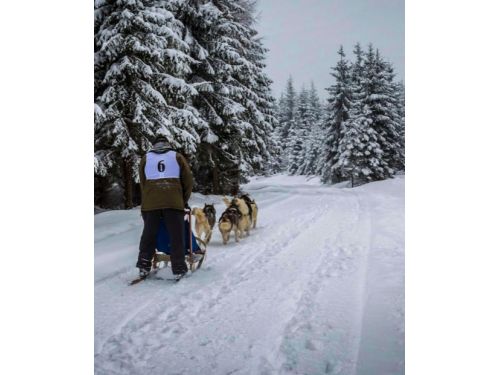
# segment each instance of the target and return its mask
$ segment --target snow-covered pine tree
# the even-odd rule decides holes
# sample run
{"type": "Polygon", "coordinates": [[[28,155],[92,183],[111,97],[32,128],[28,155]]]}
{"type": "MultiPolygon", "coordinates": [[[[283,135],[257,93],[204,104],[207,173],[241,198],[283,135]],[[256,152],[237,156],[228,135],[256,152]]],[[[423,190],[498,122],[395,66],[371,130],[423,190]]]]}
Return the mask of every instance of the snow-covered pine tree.
{"type": "Polygon", "coordinates": [[[304,151],[302,164],[298,170],[298,174],[305,175],[312,175],[316,174],[319,167],[319,161],[321,153],[321,147],[323,140],[322,122],[323,120],[323,110],[322,105],[313,81],[311,85],[308,93],[308,97],[310,110],[310,130],[306,138],[306,145],[304,151]]]}
{"type": "Polygon", "coordinates": [[[308,91],[305,87],[303,87],[298,97],[296,122],[294,122],[289,131],[289,140],[288,144],[289,154],[289,161],[288,170],[289,174],[301,174],[302,170],[300,168],[304,165],[306,141],[310,133],[313,120],[308,91]]]}
{"type": "Polygon", "coordinates": [[[389,93],[392,100],[393,110],[396,114],[393,119],[395,122],[398,144],[399,148],[395,154],[393,166],[396,171],[405,171],[405,90],[403,82],[394,82],[394,73],[391,64],[387,63],[387,70],[390,76],[391,76],[389,93]]]}
{"type": "Polygon", "coordinates": [[[270,94],[270,81],[263,73],[263,59],[266,52],[251,26],[254,17],[249,13],[252,8],[249,1],[231,1],[227,0],[205,1],[187,0],[180,7],[180,17],[184,24],[184,38],[191,47],[192,57],[198,61],[192,68],[189,80],[197,89],[198,95],[192,100],[194,105],[209,125],[208,129],[201,134],[201,143],[198,151],[194,168],[198,189],[203,192],[220,193],[235,193],[239,187],[239,183],[251,174],[263,171],[265,165],[271,158],[266,142],[274,126],[273,103],[270,94]]]}
{"type": "MultiPolygon", "coordinates": [[[[198,137],[195,127],[202,123],[193,109],[185,106],[190,96],[196,94],[195,90],[181,78],[190,71],[191,60],[186,53],[188,48],[179,34],[181,26],[167,7],[170,2],[164,1],[121,0],[114,2],[99,1],[96,5],[96,14],[106,5],[106,16],[99,20],[100,25],[95,35],[95,71],[99,78],[96,90],[96,102],[102,113],[102,120],[98,120],[95,125],[95,155],[98,160],[97,165],[103,165],[102,154],[113,161],[113,176],[120,179],[124,193],[124,203],[127,208],[132,206],[133,182],[137,180],[137,167],[140,157],[149,147],[151,138],[158,133],[164,133],[170,140],[173,147],[187,153],[195,151],[198,137]]],[[[95,173],[110,173],[98,168],[95,173]]]]}
{"type": "MultiPolygon", "coordinates": [[[[112,169],[113,165],[113,161],[111,158],[111,153],[104,150],[96,150],[94,157],[94,204],[101,204],[101,200],[104,194],[105,182],[103,177],[107,176],[112,169]]],[[[95,67],[94,74],[94,133],[101,127],[105,118],[102,109],[97,103],[97,98],[99,94],[106,71],[99,67],[95,67]]],[[[96,35],[105,19],[112,10],[111,0],[95,0],[94,9],[94,35],[96,35]]],[[[96,40],[94,38],[94,53],[98,51],[98,47],[96,44],[96,40]]]]}
{"type": "MultiPolygon", "coordinates": [[[[402,81],[395,84],[395,89],[398,101],[398,109],[400,121],[399,132],[400,138],[400,142],[402,149],[403,162],[404,162],[405,148],[405,86],[402,81]]],[[[404,164],[401,169],[404,170],[404,164]]]]}
{"type": "MultiPolygon", "coordinates": [[[[324,125],[325,129],[325,140],[322,151],[322,165],[321,178],[324,183],[336,183],[342,180],[341,167],[339,163],[339,143],[345,131],[346,122],[349,116],[348,112],[351,106],[352,93],[350,68],[342,46],[341,46],[338,52],[340,58],[336,65],[332,70],[331,75],[335,78],[335,83],[327,89],[329,93],[327,112],[327,117],[324,125]]],[[[357,64],[361,64],[361,53],[360,46],[357,45],[358,50],[357,55],[357,64]]]]}
{"type": "Polygon", "coordinates": [[[296,121],[297,111],[297,106],[298,98],[297,93],[295,89],[292,76],[291,75],[287,81],[285,92],[285,111],[283,120],[282,137],[287,140],[288,134],[290,130],[292,121],[296,121]]]}
{"type": "Polygon", "coordinates": [[[401,143],[400,128],[402,120],[399,115],[398,101],[398,95],[394,81],[394,74],[392,66],[381,58],[378,48],[375,52],[374,65],[374,71],[375,75],[369,87],[371,88],[371,95],[367,97],[368,101],[367,103],[371,108],[374,115],[374,128],[381,137],[380,145],[383,151],[383,158],[387,164],[388,168],[383,178],[391,177],[399,169],[404,168],[404,160],[403,147],[401,143]]]}
{"type": "Polygon", "coordinates": [[[352,70],[352,82],[353,86],[352,102],[344,132],[341,131],[341,139],[339,143],[339,160],[342,176],[350,178],[353,185],[389,178],[394,172],[388,162],[384,134],[385,129],[383,111],[386,106],[384,102],[386,98],[383,92],[382,83],[373,46],[370,44],[360,66],[361,56],[361,51],[357,44],[355,50],[356,60],[352,70]]]}
{"type": "Polygon", "coordinates": [[[271,138],[274,145],[275,157],[275,163],[272,172],[277,173],[281,172],[285,170],[284,152],[285,144],[286,140],[282,138],[282,129],[284,125],[285,103],[284,93],[281,93],[280,99],[275,102],[275,106],[274,111],[277,117],[277,121],[273,130],[271,134],[271,138]]]}
{"type": "Polygon", "coordinates": [[[284,102],[281,108],[279,119],[282,143],[283,147],[282,152],[283,170],[287,170],[289,165],[290,149],[289,150],[291,129],[295,127],[297,112],[297,93],[295,89],[292,76],[290,76],[287,81],[284,96],[284,102]]]}
{"type": "MultiPolygon", "coordinates": [[[[372,126],[371,114],[366,106],[354,113],[358,114],[349,118],[339,143],[339,163],[341,170],[342,176],[350,179],[353,186],[377,179],[376,173],[380,171],[380,159],[383,152],[378,143],[378,136],[372,126]]],[[[358,104],[353,104],[354,108],[358,104]]]]}
{"type": "MultiPolygon", "coordinates": [[[[273,111],[274,107],[274,99],[271,93],[271,85],[272,81],[264,74],[265,64],[264,60],[267,50],[263,46],[261,40],[257,38],[257,32],[250,28],[249,31],[249,44],[247,48],[242,48],[241,53],[250,64],[238,69],[235,79],[240,85],[244,94],[241,103],[246,109],[241,118],[245,129],[245,136],[242,140],[241,146],[244,157],[250,169],[249,174],[264,173],[271,162],[273,150],[273,146],[270,141],[270,135],[276,125],[277,120],[273,111]]],[[[243,179],[247,175],[242,175],[243,179]]]]}

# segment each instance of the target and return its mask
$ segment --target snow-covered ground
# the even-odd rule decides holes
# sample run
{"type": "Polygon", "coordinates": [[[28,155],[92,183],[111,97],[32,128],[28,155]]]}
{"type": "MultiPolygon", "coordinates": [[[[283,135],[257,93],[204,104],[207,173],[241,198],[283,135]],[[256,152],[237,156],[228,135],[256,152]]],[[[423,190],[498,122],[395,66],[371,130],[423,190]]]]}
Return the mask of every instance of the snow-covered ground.
{"type": "MultiPolygon", "coordinates": [[[[256,200],[259,206],[258,228],[236,245],[233,239],[224,247],[218,230],[213,236],[206,262],[201,270],[177,284],[151,279],[134,286],[126,283],[136,275],[135,263],[142,226],[139,210],[103,212],[95,217],[95,372],[102,375],[125,374],[358,374],[383,375],[404,373],[404,176],[351,189],[320,185],[319,181],[298,176],[275,176],[255,179],[244,187],[256,200]]],[[[218,217],[223,209],[220,197],[195,194],[190,203],[192,207],[215,201],[218,217]]]]}

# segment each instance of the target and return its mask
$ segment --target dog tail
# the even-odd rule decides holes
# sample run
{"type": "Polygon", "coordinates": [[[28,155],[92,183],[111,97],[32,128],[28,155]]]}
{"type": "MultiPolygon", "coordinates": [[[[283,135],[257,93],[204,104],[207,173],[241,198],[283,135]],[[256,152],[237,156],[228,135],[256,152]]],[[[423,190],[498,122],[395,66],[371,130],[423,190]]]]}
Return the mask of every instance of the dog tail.
{"type": "Polygon", "coordinates": [[[202,209],[198,208],[193,208],[192,211],[196,218],[200,220],[201,219],[203,219],[205,215],[204,214],[202,209]]]}
{"type": "Polygon", "coordinates": [[[229,207],[231,203],[231,199],[230,201],[226,196],[223,196],[222,198],[227,207],[229,207]]]}

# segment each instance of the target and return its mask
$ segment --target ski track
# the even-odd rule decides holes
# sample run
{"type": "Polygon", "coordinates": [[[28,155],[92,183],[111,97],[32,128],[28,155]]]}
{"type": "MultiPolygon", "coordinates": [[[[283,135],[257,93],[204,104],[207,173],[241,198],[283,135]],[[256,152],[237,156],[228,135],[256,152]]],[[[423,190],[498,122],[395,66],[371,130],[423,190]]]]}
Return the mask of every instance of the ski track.
{"type": "MultiPolygon", "coordinates": [[[[328,189],[312,184],[265,186],[265,180],[248,189],[259,205],[258,227],[236,244],[232,236],[228,245],[222,246],[220,233],[215,229],[204,267],[178,284],[166,285],[159,280],[148,280],[129,288],[125,282],[135,276],[134,259],[130,259],[131,266],[109,274],[96,280],[95,374],[356,374],[359,356],[365,306],[368,260],[372,245],[372,225],[369,205],[363,201],[362,194],[352,190],[328,189]]],[[[108,230],[112,235],[95,241],[101,244],[125,232],[108,230]]],[[[217,214],[221,213],[222,205],[218,205],[217,214]]],[[[139,230],[132,225],[129,230],[139,230]]]]}

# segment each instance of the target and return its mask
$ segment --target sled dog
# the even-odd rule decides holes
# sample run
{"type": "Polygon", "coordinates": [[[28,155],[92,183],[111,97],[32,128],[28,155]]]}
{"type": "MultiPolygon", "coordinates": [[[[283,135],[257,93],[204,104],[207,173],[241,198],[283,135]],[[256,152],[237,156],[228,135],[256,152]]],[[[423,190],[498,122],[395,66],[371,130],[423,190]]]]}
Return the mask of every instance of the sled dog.
{"type": "Polygon", "coordinates": [[[239,224],[241,216],[237,209],[233,207],[228,207],[221,216],[219,220],[218,226],[222,236],[224,245],[228,243],[231,231],[234,231],[235,237],[235,241],[239,243],[239,224]]]}
{"type": "Polygon", "coordinates": [[[231,200],[224,196],[223,200],[228,208],[234,207],[241,215],[239,222],[238,229],[241,236],[245,231],[247,236],[248,236],[252,224],[249,209],[249,207],[243,199],[238,198],[234,198],[231,200]]]}
{"type": "Polygon", "coordinates": [[[256,202],[248,195],[250,194],[243,194],[239,197],[244,200],[249,208],[252,224],[252,228],[255,229],[257,220],[258,208],[256,202]]]}
{"type": "Polygon", "coordinates": [[[192,209],[192,212],[195,217],[195,228],[196,236],[202,239],[207,245],[210,241],[212,233],[212,229],[209,223],[209,221],[205,214],[203,209],[196,207],[192,209]],[[204,238],[201,236],[204,235],[204,238]]]}
{"type": "Polygon", "coordinates": [[[215,226],[216,216],[216,211],[214,205],[215,204],[207,204],[205,203],[203,210],[204,213],[209,223],[211,229],[213,230],[214,224],[215,226]]]}

